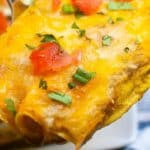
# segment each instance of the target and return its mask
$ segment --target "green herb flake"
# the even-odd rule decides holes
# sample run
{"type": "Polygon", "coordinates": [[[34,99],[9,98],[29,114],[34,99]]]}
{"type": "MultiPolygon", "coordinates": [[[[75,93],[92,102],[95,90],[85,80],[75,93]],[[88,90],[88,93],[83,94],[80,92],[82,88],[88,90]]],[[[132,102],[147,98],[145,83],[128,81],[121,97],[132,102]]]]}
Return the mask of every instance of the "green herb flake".
{"type": "Polygon", "coordinates": [[[79,30],[79,36],[81,37],[85,36],[86,31],[84,30],[79,30]]]}
{"type": "Polygon", "coordinates": [[[70,89],[74,89],[76,86],[77,85],[73,82],[69,82],[68,85],[69,90],[70,89]]]}
{"type": "Polygon", "coordinates": [[[53,42],[57,43],[57,40],[54,35],[50,34],[45,34],[41,36],[44,38],[40,41],[43,42],[53,42]]]}
{"type": "Polygon", "coordinates": [[[9,98],[8,98],[4,100],[6,101],[5,102],[7,110],[9,111],[14,115],[16,115],[16,110],[15,105],[13,100],[9,98]]]}
{"type": "Polygon", "coordinates": [[[65,14],[71,14],[75,13],[75,11],[74,7],[70,4],[64,4],[62,7],[62,12],[65,14]]]}
{"type": "Polygon", "coordinates": [[[107,46],[111,45],[112,39],[112,37],[108,35],[104,35],[102,38],[102,44],[103,46],[107,46]]]}
{"type": "Polygon", "coordinates": [[[66,105],[70,105],[72,102],[72,98],[68,95],[64,93],[60,92],[53,92],[48,94],[48,98],[49,98],[55,101],[62,103],[66,105]]]}
{"type": "Polygon", "coordinates": [[[108,4],[108,9],[111,10],[133,10],[133,8],[131,4],[132,3],[126,2],[122,2],[110,1],[108,4]]]}
{"type": "Polygon", "coordinates": [[[47,90],[48,86],[46,81],[43,79],[41,79],[39,83],[39,88],[46,90],[47,90]]]}
{"type": "Polygon", "coordinates": [[[76,23],[74,22],[71,27],[74,29],[80,29],[76,23]]]}
{"type": "Polygon", "coordinates": [[[71,27],[73,28],[71,29],[76,29],[80,37],[83,37],[85,35],[86,31],[84,29],[80,29],[78,25],[74,22],[71,27]]]}
{"type": "Polygon", "coordinates": [[[124,50],[127,54],[128,53],[130,49],[128,48],[130,47],[125,47],[124,50]]]}
{"type": "Polygon", "coordinates": [[[83,84],[87,84],[89,80],[82,76],[78,74],[74,74],[73,77],[75,80],[83,84]]]}
{"type": "Polygon", "coordinates": [[[32,50],[36,48],[37,47],[27,44],[24,45],[30,50],[32,50]]]}
{"type": "Polygon", "coordinates": [[[79,82],[83,84],[87,84],[90,80],[94,78],[96,74],[95,72],[88,72],[80,68],[78,68],[73,76],[74,79],[79,82]]]}

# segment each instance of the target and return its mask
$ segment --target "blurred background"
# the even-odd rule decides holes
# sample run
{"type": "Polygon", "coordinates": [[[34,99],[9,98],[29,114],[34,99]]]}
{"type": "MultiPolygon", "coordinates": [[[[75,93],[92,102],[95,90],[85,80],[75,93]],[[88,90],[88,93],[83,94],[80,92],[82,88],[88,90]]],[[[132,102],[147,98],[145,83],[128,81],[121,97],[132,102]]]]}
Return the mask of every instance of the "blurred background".
{"type": "MultiPolygon", "coordinates": [[[[82,149],[85,150],[99,150],[103,149],[108,150],[108,149],[133,150],[150,150],[150,90],[147,91],[147,92],[139,103],[135,106],[122,118],[118,121],[107,127],[97,132],[93,137],[82,149]]],[[[10,24],[10,17],[11,11],[8,6],[6,0],[0,0],[0,35],[6,32],[6,31],[10,24]]],[[[42,148],[42,150],[46,149],[51,150],[70,150],[72,149],[72,145],[65,145],[60,147],[62,148],[56,146],[51,148],[49,147],[42,148]]],[[[5,147],[2,148],[3,150],[8,149],[10,150],[10,145],[8,145],[7,148],[5,147]]],[[[16,149],[14,145],[11,145],[11,149],[12,148],[16,149]]]]}

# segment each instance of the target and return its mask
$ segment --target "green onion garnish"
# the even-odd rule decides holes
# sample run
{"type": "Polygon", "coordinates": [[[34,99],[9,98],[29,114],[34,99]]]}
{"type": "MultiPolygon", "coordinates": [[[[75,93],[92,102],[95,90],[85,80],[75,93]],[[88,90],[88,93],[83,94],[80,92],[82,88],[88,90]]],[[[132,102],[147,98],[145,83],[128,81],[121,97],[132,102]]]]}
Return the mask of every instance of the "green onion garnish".
{"type": "Polygon", "coordinates": [[[71,27],[73,28],[71,29],[76,29],[76,30],[79,34],[80,37],[84,36],[86,32],[85,30],[79,28],[79,26],[74,22],[71,27]]]}
{"type": "Polygon", "coordinates": [[[31,50],[35,49],[37,47],[27,44],[25,44],[26,47],[31,50]]]}
{"type": "Polygon", "coordinates": [[[82,76],[78,74],[74,74],[73,77],[73,78],[83,84],[87,84],[89,80],[82,76]]]}
{"type": "Polygon", "coordinates": [[[108,9],[111,10],[133,10],[133,8],[131,4],[132,3],[126,2],[122,2],[110,1],[108,4],[108,9]]]}
{"type": "Polygon", "coordinates": [[[64,4],[62,7],[62,12],[65,14],[73,14],[75,11],[74,7],[70,4],[64,4]]]}
{"type": "Polygon", "coordinates": [[[82,37],[85,35],[86,31],[84,30],[79,30],[79,36],[82,37]]]}
{"type": "Polygon", "coordinates": [[[54,35],[50,34],[45,34],[37,33],[36,35],[39,37],[43,37],[41,41],[42,42],[53,42],[58,43],[56,37],[54,35]]]}
{"type": "Polygon", "coordinates": [[[42,38],[41,42],[53,42],[57,43],[57,40],[54,35],[50,34],[45,34],[41,36],[43,36],[43,40],[42,38]]]}
{"type": "Polygon", "coordinates": [[[7,110],[9,111],[14,115],[16,115],[16,110],[14,102],[12,99],[8,98],[9,99],[5,99],[5,102],[7,110]]]}
{"type": "Polygon", "coordinates": [[[109,46],[110,45],[112,41],[112,37],[108,35],[104,35],[102,38],[102,45],[105,46],[109,46]]]}
{"type": "Polygon", "coordinates": [[[71,89],[75,88],[76,86],[77,85],[73,82],[69,82],[71,83],[68,83],[68,87],[71,89]]]}
{"type": "Polygon", "coordinates": [[[39,88],[46,90],[47,90],[48,86],[46,81],[42,79],[41,79],[39,83],[39,88]]]}
{"type": "Polygon", "coordinates": [[[80,29],[76,23],[75,22],[72,24],[72,28],[75,29],[80,29]]]}
{"type": "Polygon", "coordinates": [[[79,82],[83,84],[87,84],[91,79],[95,77],[96,73],[94,72],[90,72],[92,73],[87,72],[80,68],[79,67],[76,71],[76,72],[73,76],[74,79],[79,82]]]}
{"type": "Polygon", "coordinates": [[[69,105],[72,103],[72,98],[68,95],[64,93],[60,92],[52,92],[54,93],[50,93],[48,94],[48,98],[49,98],[56,101],[64,104],[69,105]]]}
{"type": "Polygon", "coordinates": [[[95,75],[95,72],[90,73],[83,70],[84,69],[78,68],[76,72],[77,74],[84,77],[89,80],[91,80],[94,76],[95,78],[96,73],[95,75]]]}

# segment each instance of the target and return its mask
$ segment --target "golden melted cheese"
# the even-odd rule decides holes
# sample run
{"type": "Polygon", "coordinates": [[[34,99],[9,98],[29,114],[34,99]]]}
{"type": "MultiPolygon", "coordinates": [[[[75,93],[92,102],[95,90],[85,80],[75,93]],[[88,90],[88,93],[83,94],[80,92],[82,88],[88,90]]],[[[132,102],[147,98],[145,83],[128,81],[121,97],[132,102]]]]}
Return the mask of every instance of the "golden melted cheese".
{"type": "MultiPolygon", "coordinates": [[[[106,10],[106,15],[96,14],[89,16],[84,16],[78,19],[73,15],[62,15],[61,8],[55,13],[51,11],[51,0],[36,0],[34,4],[19,17],[8,30],[8,32],[0,37],[0,47],[1,51],[0,58],[0,107],[2,109],[1,120],[20,130],[21,134],[33,141],[39,141],[44,140],[47,142],[62,138],[75,144],[77,148],[85,142],[88,138],[97,128],[101,128],[117,119],[132,105],[139,99],[150,85],[150,48],[149,44],[150,40],[150,2],[146,0],[141,1],[135,0],[131,2],[134,8],[132,11],[109,11],[107,8],[107,1],[101,6],[100,10],[106,10]],[[47,76],[34,76],[32,73],[32,66],[29,58],[31,51],[24,44],[30,44],[36,46],[40,44],[40,38],[36,35],[37,33],[46,34],[54,34],[62,48],[70,54],[79,50],[82,52],[82,57],[78,67],[76,64],[69,67],[60,72],[51,74],[47,76]],[[68,89],[67,85],[72,79],[73,74],[79,66],[90,72],[96,72],[96,77],[84,86],[79,85],[73,90],[68,89]],[[60,91],[69,94],[72,98],[72,103],[69,107],[48,99],[47,94],[49,91],[60,91]],[[17,114],[15,118],[7,111],[4,101],[5,98],[13,98],[17,109],[17,114]],[[86,30],[86,35],[83,37],[79,37],[78,33],[71,27],[74,22],[82,29],[86,30]],[[113,38],[110,46],[102,46],[102,36],[109,35],[113,38]],[[43,90],[38,87],[41,78],[43,78],[48,82],[48,92],[43,90]],[[121,21],[116,21],[112,25],[107,21],[111,17],[114,21],[119,17],[124,19],[121,21]],[[129,47],[129,51],[125,52],[125,47],[129,47]],[[139,45],[137,42],[137,38],[141,40],[139,45]]],[[[61,5],[69,2],[64,0],[61,5]]]]}

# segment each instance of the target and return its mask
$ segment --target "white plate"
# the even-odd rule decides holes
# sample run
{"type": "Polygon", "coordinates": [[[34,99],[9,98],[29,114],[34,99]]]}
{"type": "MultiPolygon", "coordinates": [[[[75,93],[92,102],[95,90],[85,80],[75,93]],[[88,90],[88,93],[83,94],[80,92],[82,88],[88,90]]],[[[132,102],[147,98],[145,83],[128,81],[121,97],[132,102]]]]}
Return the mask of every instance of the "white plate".
{"type": "MultiPolygon", "coordinates": [[[[114,149],[122,147],[134,141],[136,137],[137,133],[137,109],[138,108],[134,107],[120,119],[111,125],[103,129],[96,132],[96,133],[90,141],[81,148],[81,150],[93,150],[114,149]]],[[[40,148],[29,148],[25,150],[74,150],[74,148],[72,144],[68,143],[69,144],[61,145],[52,145],[40,148]]]]}

